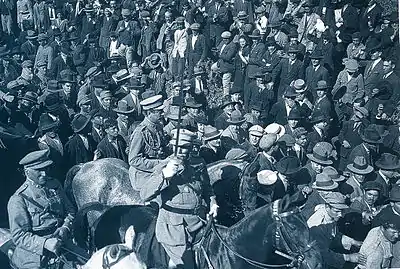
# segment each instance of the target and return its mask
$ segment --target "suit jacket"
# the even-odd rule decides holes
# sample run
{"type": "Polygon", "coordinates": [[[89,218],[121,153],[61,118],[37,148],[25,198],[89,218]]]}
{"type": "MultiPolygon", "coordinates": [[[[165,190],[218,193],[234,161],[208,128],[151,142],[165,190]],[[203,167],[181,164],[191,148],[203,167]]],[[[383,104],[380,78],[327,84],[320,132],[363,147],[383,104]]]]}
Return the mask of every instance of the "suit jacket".
{"type": "Polygon", "coordinates": [[[204,35],[200,34],[199,34],[195,43],[194,48],[192,45],[193,34],[189,36],[186,51],[189,64],[189,68],[194,68],[194,67],[199,61],[203,61],[206,59],[207,53],[206,39],[205,39],[204,35]]]}
{"type": "Polygon", "coordinates": [[[142,25],[141,32],[140,39],[139,39],[137,51],[138,55],[144,57],[150,56],[150,54],[156,50],[156,34],[157,30],[155,25],[154,23],[150,23],[146,28],[142,25]]]}
{"type": "Polygon", "coordinates": [[[232,14],[235,18],[237,16],[238,12],[243,11],[245,11],[249,17],[248,19],[249,23],[253,23],[254,21],[254,17],[253,2],[245,0],[235,0],[232,12],[232,14]]]}
{"type": "Polygon", "coordinates": [[[287,58],[283,58],[280,62],[276,69],[274,70],[272,74],[273,80],[278,86],[279,83],[278,97],[282,96],[286,86],[290,85],[291,82],[297,79],[304,79],[304,67],[302,62],[297,59],[295,61],[291,66],[289,63],[289,59],[287,58]]]}
{"type": "Polygon", "coordinates": [[[101,158],[115,158],[120,159],[127,163],[128,162],[127,157],[126,150],[127,144],[122,136],[119,135],[117,138],[117,145],[118,149],[110,142],[107,136],[104,137],[97,147],[101,154],[101,158]]]}
{"type": "Polygon", "coordinates": [[[68,69],[73,71],[76,70],[72,58],[68,57],[67,57],[66,61],[63,60],[61,56],[57,56],[53,61],[51,70],[50,71],[51,77],[54,79],[60,79],[60,75],[61,71],[68,69]]]}
{"type": "Polygon", "coordinates": [[[370,20],[371,21],[374,28],[377,26],[379,21],[380,21],[382,13],[382,8],[380,4],[376,2],[376,3],[375,7],[368,11],[368,7],[362,9],[359,15],[360,21],[360,32],[367,32],[369,27],[368,26],[368,20],[370,20]]]}
{"type": "Polygon", "coordinates": [[[217,11],[217,9],[215,4],[213,3],[210,7],[208,11],[208,16],[210,24],[210,34],[217,34],[226,29],[228,29],[229,25],[230,16],[228,8],[227,8],[223,3],[217,11]],[[213,20],[214,15],[216,15],[216,19],[217,18],[215,22],[213,20]]]}
{"type": "Polygon", "coordinates": [[[318,14],[314,13],[313,13],[309,15],[307,13],[307,19],[305,14],[303,16],[300,22],[297,30],[300,38],[301,42],[302,43],[306,45],[307,38],[307,34],[308,34],[310,30],[313,30],[316,24],[318,19],[320,19],[320,17],[318,14]]]}
{"type": "Polygon", "coordinates": [[[347,86],[347,90],[343,97],[342,96],[343,103],[349,104],[353,103],[355,99],[363,97],[365,92],[364,87],[364,83],[363,76],[359,73],[357,77],[352,77],[349,81],[348,79],[348,75],[346,70],[344,70],[339,73],[336,82],[333,88],[332,92],[333,96],[339,88],[343,86],[347,86]]]}
{"type": "Polygon", "coordinates": [[[218,65],[220,69],[221,73],[232,73],[234,70],[234,63],[235,55],[237,50],[237,46],[235,43],[231,42],[225,46],[223,50],[221,52],[221,49],[223,45],[222,41],[217,47],[219,55],[218,65]]]}
{"type": "Polygon", "coordinates": [[[306,68],[305,77],[305,81],[308,87],[311,91],[315,99],[316,95],[316,91],[315,89],[317,85],[317,81],[324,80],[329,84],[327,85],[331,85],[330,82],[328,70],[325,67],[321,66],[315,71],[314,67],[311,65],[306,68]]]}
{"type": "Polygon", "coordinates": [[[118,22],[118,24],[116,30],[118,33],[118,39],[120,43],[125,45],[132,46],[136,51],[137,44],[140,38],[141,34],[141,29],[139,23],[136,21],[130,21],[129,20],[128,25],[125,29],[125,22],[122,20],[118,22]]]}
{"type": "Polygon", "coordinates": [[[219,130],[225,130],[229,125],[230,124],[226,121],[229,119],[228,114],[227,116],[224,112],[217,116],[214,121],[215,123],[215,127],[219,130]]]}
{"type": "Polygon", "coordinates": [[[93,128],[95,127],[92,127],[91,137],[92,137],[95,143],[96,149],[97,147],[97,146],[101,141],[104,137],[105,133],[106,132],[102,131],[102,136],[100,136],[98,132],[93,128]]]}
{"type": "Polygon", "coordinates": [[[256,46],[251,48],[250,51],[248,64],[247,71],[247,76],[250,78],[255,78],[256,74],[261,72],[262,71],[262,67],[265,67],[265,63],[263,62],[263,58],[266,49],[264,44],[260,42],[256,46]]]}
{"type": "Polygon", "coordinates": [[[314,128],[313,131],[307,134],[307,143],[306,149],[307,153],[312,153],[314,146],[319,142],[327,141],[328,143],[328,139],[326,135],[324,133],[322,137],[314,128]]]}
{"type": "Polygon", "coordinates": [[[98,19],[92,18],[90,22],[86,16],[81,20],[81,41],[83,41],[86,37],[87,34],[89,34],[92,36],[98,36],[100,29],[100,25],[97,20],[98,19]]]}
{"type": "Polygon", "coordinates": [[[283,126],[287,124],[287,112],[285,103],[283,100],[279,100],[279,101],[272,105],[270,112],[270,116],[269,118],[271,122],[274,122],[283,125],[283,126]]]}
{"type": "Polygon", "coordinates": [[[74,134],[65,145],[65,149],[64,149],[66,160],[70,167],[80,163],[85,163],[93,160],[94,155],[93,155],[95,148],[95,143],[92,137],[91,136],[87,136],[89,146],[88,150],[85,146],[84,143],[81,138],[78,134],[74,134]]]}
{"type": "Polygon", "coordinates": [[[349,3],[344,12],[342,7],[342,12],[343,24],[342,26],[344,31],[348,33],[352,33],[356,32],[359,28],[359,16],[358,12],[356,8],[350,4],[349,3]]]}
{"type": "Polygon", "coordinates": [[[28,59],[32,61],[35,61],[36,53],[38,46],[29,41],[25,41],[21,46],[21,52],[25,55],[26,59],[28,59]]]}
{"type": "Polygon", "coordinates": [[[388,82],[391,86],[392,90],[393,89],[392,99],[396,104],[400,99],[400,78],[395,74],[397,73],[393,72],[386,78],[383,78],[383,76],[382,76],[382,80],[388,82]]]}
{"type": "Polygon", "coordinates": [[[112,16],[108,19],[104,16],[100,30],[99,46],[105,48],[106,48],[109,40],[110,34],[113,30],[114,32],[118,23],[117,18],[116,20],[115,16],[112,16]]]}
{"type": "Polygon", "coordinates": [[[314,113],[320,114],[320,113],[325,115],[329,118],[334,118],[334,107],[332,103],[326,95],[322,98],[321,99],[315,100],[315,103],[311,115],[316,114],[314,113]]]}
{"type": "Polygon", "coordinates": [[[368,96],[371,96],[372,91],[377,85],[380,81],[383,75],[383,61],[382,59],[375,65],[373,69],[372,66],[373,61],[368,62],[368,63],[365,68],[364,77],[364,83],[365,91],[368,96]]]}

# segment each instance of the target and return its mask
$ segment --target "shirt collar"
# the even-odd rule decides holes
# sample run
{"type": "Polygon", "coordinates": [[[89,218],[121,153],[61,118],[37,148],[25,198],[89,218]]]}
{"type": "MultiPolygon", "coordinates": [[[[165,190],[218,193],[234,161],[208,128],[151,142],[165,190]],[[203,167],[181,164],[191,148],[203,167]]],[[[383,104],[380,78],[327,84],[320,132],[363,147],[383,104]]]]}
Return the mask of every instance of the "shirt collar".
{"type": "Polygon", "coordinates": [[[388,184],[390,183],[388,178],[380,171],[382,170],[379,170],[378,174],[383,178],[387,185],[388,184]]]}

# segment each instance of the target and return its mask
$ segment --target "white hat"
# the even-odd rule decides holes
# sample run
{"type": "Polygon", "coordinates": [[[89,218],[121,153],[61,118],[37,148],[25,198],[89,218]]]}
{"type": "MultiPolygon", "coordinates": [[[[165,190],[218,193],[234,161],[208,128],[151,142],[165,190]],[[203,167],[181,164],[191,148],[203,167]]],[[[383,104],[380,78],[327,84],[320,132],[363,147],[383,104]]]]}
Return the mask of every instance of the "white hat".
{"type": "Polygon", "coordinates": [[[257,173],[257,179],[260,184],[265,185],[270,185],[274,184],[277,180],[277,172],[269,170],[262,170],[257,173]]]}
{"type": "Polygon", "coordinates": [[[270,134],[276,134],[278,137],[278,139],[284,135],[286,131],[284,127],[284,126],[281,125],[276,123],[271,123],[273,124],[268,125],[264,130],[265,133],[270,134]]]}

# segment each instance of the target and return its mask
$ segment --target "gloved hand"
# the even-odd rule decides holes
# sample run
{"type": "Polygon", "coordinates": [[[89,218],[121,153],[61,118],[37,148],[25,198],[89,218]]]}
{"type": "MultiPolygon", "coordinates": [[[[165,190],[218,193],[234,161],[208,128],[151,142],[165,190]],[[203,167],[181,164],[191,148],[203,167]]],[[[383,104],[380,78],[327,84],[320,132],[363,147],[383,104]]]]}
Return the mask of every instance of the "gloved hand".
{"type": "Polygon", "coordinates": [[[53,253],[57,255],[60,247],[61,245],[61,241],[58,239],[53,237],[51,238],[46,239],[44,246],[44,248],[53,253]]]}
{"type": "Polygon", "coordinates": [[[168,162],[166,166],[162,171],[163,174],[165,178],[171,178],[175,175],[177,174],[179,167],[181,163],[178,159],[172,158],[168,161],[168,162]]]}
{"type": "Polygon", "coordinates": [[[210,208],[210,210],[208,214],[207,215],[207,219],[212,216],[215,219],[217,217],[219,206],[215,203],[211,203],[210,208]]]}

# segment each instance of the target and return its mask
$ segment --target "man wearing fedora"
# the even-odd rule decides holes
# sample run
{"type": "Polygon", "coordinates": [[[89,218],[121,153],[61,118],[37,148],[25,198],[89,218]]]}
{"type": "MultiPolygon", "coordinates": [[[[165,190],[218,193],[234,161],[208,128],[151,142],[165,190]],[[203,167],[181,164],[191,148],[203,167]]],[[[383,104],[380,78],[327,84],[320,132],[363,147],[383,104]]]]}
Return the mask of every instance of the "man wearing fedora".
{"type": "Polygon", "coordinates": [[[310,233],[316,240],[316,244],[322,255],[323,264],[324,268],[342,268],[346,262],[365,264],[366,260],[366,256],[358,253],[346,254],[341,254],[353,247],[360,247],[362,243],[342,234],[339,230],[338,232],[337,223],[342,216],[345,210],[349,208],[345,201],[345,196],[338,192],[332,192],[324,195],[324,204],[319,205],[315,212],[313,214],[307,221],[308,226],[310,229],[310,233]]]}
{"type": "Polygon", "coordinates": [[[208,177],[205,177],[191,165],[190,156],[195,134],[185,129],[179,129],[179,140],[177,137],[178,130],[174,130],[173,139],[169,142],[177,152],[176,156],[167,157],[166,162],[160,163],[147,181],[140,193],[141,198],[145,201],[150,201],[157,197],[164,202],[161,203],[155,230],[156,238],[162,245],[170,258],[168,268],[194,268],[194,258],[191,246],[193,242],[194,236],[204,224],[199,217],[205,218],[206,212],[211,216],[215,218],[217,216],[218,208],[208,177]],[[204,200],[207,207],[202,206],[204,200]]]}
{"type": "Polygon", "coordinates": [[[251,83],[246,87],[244,100],[246,100],[245,105],[245,109],[249,110],[253,106],[257,104],[261,105],[261,109],[262,115],[260,117],[264,119],[268,117],[269,113],[274,101],[275,95],[272,82],[272,78],[270,73],[264,73],[260,72],[256,74],[255,73],[253,79],[255,83],[251,83]]]}
{"type": "Polygon", "coordinates": [[[106,134],[105,136],[97,146],[97,150],[95,150],[94,155],[94,159],[107,158],[115,158],[120,159],[127,163],[128,161],[128,157],[126,153],[127,144],[124,139],[119,133],[118,123],[117,120],[110,118],[104,120],[103,128],[106,134]]]}
{"type": "Polygon", "coordinates": [[[353,162],[347,165],[347,168],[350,172],[350,176],[347,181],[346,183],[352,187],[353,191],[350,195],[350,201],[352,202],[358,197],[362,196],[363,194],[362,185],[365,181],[369,180],[368,177],[373,171],[374,170],[372,166],[367,163],[366,159],[362,156],[356,156],[353,161],[353,162]]]}
{"type": "Polygon", "coordinates": [[[76,113],[77,109],[77,98],[76,85],[76,81],[71,70],[65,69],[67,70],[62,70],[59,74],[59,82],[61,86],[60,97],[65,105],[66,105],[69,111],[69,114],[72,115],[76,113]]]}
{"type": "Polygon", "coordinates": [[[126,87],[126,88],[129,92],[126,96],[121,99],[125,101],[126,101],[128,106],[133,109],[134,109],[132,116],[134,117],[136,121],[142,120],[142,108],[140,104],[140,100],[139,97],[141,93],[143,90],[144,86],[136,79],[131,78],[129,83],[126,87]]]}
{"type": "Polygon", "coordinates": [[[78,114],[72,121],[71,124],[74,134],[68,141],[65,145],[64,151],[67,164],[69,169],[76,164],[85,163],[93,160],[95,148],[95,143],[93,139],[90,134],[91,132],[91,126],[90,117],[86,117],[78,114]]]}
{"type": "Polygon", "coordinates": [[[332,154],[333,146],[326,142],[318,142],[314,147],[312,151],[312,153],[307,153],[306,156],[311,161],[304,166],[306,170],[308,175],[304,175],[307,176],[309,181],[311,182],[315,182],[316,178],[317,175],[323,172],[323,168],[326,166],[333,165],[332,154]]]}
{"type": "Polygon", "coordinates": [[[373,166],[379,157],[378,154],[380,146],[382,142],[382,138],[380,134],[374,125],[370,125],[360,134],[361,140],[362,138],[362,143],[354,147],[351,151],[348,158],[348,163],[352,163],[356,156],[363,156],[369,165],[373,166]]]}
{"type": "Polygon", "coordinates": [[[236,103],[231,100],[230,96],[227,96],[223,98],[220,108],[222,111],[222,113],[217,116],[214,121],[215,122],[215,126],[218,130],[222,130],[226,129],[229,125],[230,124],[226,121],[230,118],[231,114],[234,110],[234,106],[236,103]]]}
{"type": "Polygon", "coordinates": [[[195,132],[197,129],[196,117],[204,113],[200,110],[202,108],[202,104],[197,103],[195,99],[193,98],[189,98],[185,100],[184,108],[185,107],[188,113],[182,117],[182,127],[183,125],[185,129],[191,130],[189,131],[195,132]]]}
{"type": "Polygon", "coordinates": [[[329,127],[330,119],[326,114],[322,113],[322,111],[319,111],[319,113],[314,113],[311,117],[310,123],[312,124],[312,131],[308,133],[307,137],[307,141],[308,143],[306,149],[308,153],[312,152],[315,145],[319,142],[326,142],[330,141],[329,127]]]}
{"type": "Polygon", "coordinates": [[[231,115],[227,122],[229,125],[221,134],[221,146],[224,152],[226,153],[230,149],[241,144],[245,141],[246,136],[245,132],[241,127],[241,126],[245,121],[245,119],[239,110],[234,110],[231,115]]]}
{"type": "Polygon", "coordinates": [[[135,109],[134,108],[129,106],[126,100],[123,99],[118,102],[118,107],[114,109],[118,116],[116,120],[117,122],[117,126],[119,130],[119,133],[125,141],[127,143],[129,143],[130,136],[133,132],[132,128],[134,128],[133,121],[135,121],[134,116],[135,109]]]}
{"type": "Polygon", "coordinates": [[[382,202],[389,197],[390,191],[395,184],[398,179],[400,175],[398,171],[400,168],[400,161],[398,156],[390,153],[382,153],[379,158],[375,163],[377,170],[373,178],[372,179],[381,184],[382,188],[381,195],[381,200],[378,202],[382,202]]]}
{"type": "Polygon", "coordinates": [[[206,125],[204,128],[204,133],[203,137],[204,145],[200,147],[199,154],[205,161],[208,164],[224,159],[224,155],[222,154],[221,143],[220,137],[222,132],[210,125],[206,125]]]}
{"type": "Polygon", "coordinates": [[[133,132],[130,138],[128,160],[130,166],[129,173],[131,184],[135,190],[139,190],[146,184],[147,176],[153,172],[156,165],[162,162],[165,156],[166,151],[163,130],[160,122],[161,118],[161,112],[164,107],[161,95],[156,95],[147,98],[140,102],[144,112],[145,118],[136,128],[133,132]]]}
{"type": "Polygon", "coordinates": [[[335,110],[333,105],[327,94],[328,89],[329,87],[326,81],[322,80],[318,81],[314,89],[315,95],[315,100],[312,114],[317,113],[322,113],[328,117],[328,119],[336,119],[335,110]]]}
{"type": "Polygon", "coordinates": [[[316,98],[316,92],[315,90],[317,86],[317,82],[322,81],[326,81],[326,82],[330,81],[330,77],[327,69],[323,66],[322,67],[321,61],[323,60],[323,56],[322,51],[318,50],[314,50],[310,56],[311,61],[311,65],[306,68],[305,75],[305,81],[313,96],[315,100],[316,98]]]}
{"type": "Polygon", "coordinates": [[[69,47],[67,44],[63,44],[60,48],[60,54],[54,58],[52,65],[52,67],[49,74],[53,79],[58,79],[62,78],[60,77],[61,71],[68,69],[71,70],[76,70],[73,60],[71,57],[71,51],[69,47]]]}
{"type": "Polygon", "coordinates": [[[21,46],[21,51],[22,51],[24,55],[24,59],[28,59],[32,61],[34,61],[36,56],[36,52],[38,48],[38,46],[36,40],[38,36],[37,36],[35,31],[31,30],[28,30],[27,33],[26,40],[21,46]]]}
{"type": "Polygon", "coordinates": [[[295,91],[293,87],[287,86],[286,85],[286,89],[284,93],[283,98],[278,97],[278,101],[274,104],[272,106],[269,115],[269,122],[267,123],[274,122],[284,126],[287,124],[287,117],[292,109],[293,109],[297,106],[295,100],[298,94],[295,91]]]}
{"type": "Polygon", "coordinates": [[[36,128],[37,124],[39,120],[40,113],[38,105],[38,96],[35,92],[28,91],[23,95],[19,101],[18,109],[17,109],[15,117],[16,122],[18,122],[25,126],[33,134],[36,128]]]}

